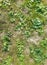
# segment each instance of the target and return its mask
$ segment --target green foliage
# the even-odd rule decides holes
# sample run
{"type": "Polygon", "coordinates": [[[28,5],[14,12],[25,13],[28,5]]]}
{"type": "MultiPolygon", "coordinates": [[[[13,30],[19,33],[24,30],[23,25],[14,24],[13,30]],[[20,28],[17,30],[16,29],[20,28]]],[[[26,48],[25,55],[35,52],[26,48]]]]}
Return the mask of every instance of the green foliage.
{"type": "Polygon", "coordinates": [[[44,62],[46,58],[47,60],[47,38],[43,40],[41,40],[41,43],[40,41],[39,46],[32,44],[30,47],[30,55],[34,60],[36,63],[43,63],[43,60],[44,62]]]}
{"type": "Polygon", "coordinates": [[[45,8],[45,7],[41,1],[42,0],[25,0],[24,4],[22,5],[24,6],[20,8],[22,9],[23,7],[23,10],[26,9],[27,9],[28,13],[27,11],[27,16],[25,13],[24,16],[22,12],[21,14],[21,9],[16,15],[16,16],[19,20],[21,22],[17,23],[17,25],[15,27],[15,31],[20,30],[22,30],[24,35],[27,37],[30,37],[32,30],[36,30],[40,36],[41,35],[44,33],[43,28],[43,24],[44,26],[43,21],[44,23],[43,19],[40,18],[43,16],[44,18],[45,8]],[[41,15],[39,14],[43,14],[41,15]]]}
{"type": "Polygon", "coordinates": [[[8,0],[2,0],[0,4],[1,7],[4,8],[8,8],[6,7],[10,6],[10,1],[8,0]]]}
{"type": "Polygon", "coordinates": [[[4,35],[3,40],[2,38],[3,44],[3,51],[9,51],[9,45],[11,44],[10,39],[10,37],[8,35],[4,35]]]}
{"type": "Polygon", "coordinates": [[[34,2],[39,3],[42,1],[40,0],[34,0],[34,2]]]}
{"type": "Polygon", "coordinates": [[[2,64],[0,65],[11,65],[12,57],[10,56],[6,57],[8,58],[3,59],[2,64]]]}
{"type": "Polygon", "coordinates": [[[23,34],[28,38],[29,37],[30,37],[31,34],[30,31],[26,30],[26,32],[25,30],[23,34]]]}
{"type": "MultiPolygon", "coordinates": [[[[43,6],[42,0],[22,0],[24,1],[23,6],[19,7],[17,7],[17,3],[19,5],[17,2],[21,0],[15,0],[17,1],[13,0],[3,0],[0,2],[0,6],[2,13],[1,15],[1,17],[3,13],[3,15],[2,19],[6,14],[7,16],[7,17],[3,19],[7,21],[6,22],[7,25],[9,26],[9,24],[10,22],[10,26],[12,25],[13,26],[14,24],[15,28],[15,32],[13,29],[9,29],[11,27],[9,27],[8,28],[9,31],[13,31],[11,32],[14,33],[14,36],[16,31],[21,31],[21,33],[19,39],[17,39],[16,40],[16,46],[17,56],[20,62],[19,65],[25,65],[27,64],[24,64],[24,59],[26,60],[25,58],[23,57],[25,57],[24,54],[24,48],[25,44],[24,40],[20,39],[22,37],[23,34],[23,36],[26,40],[27,42],[27,38],[31,36],[31,34],[35,34],[32,32],[35,31],[39,33],[40,34],[44,33],[43,28],[45,27],[43,27],[45,22],[47,21],[46,16],[47,18],[47,6],[46,8],[44,4],[43,6]],[[5,19],[8,19],[10,21],[8,24],[7,23],[8,21],[5,19]],[[4,15],[4,11],[5,11],[7,11],[5,13],[4,15]],[[3,12],[2,10],[4,9],[4,10],[3,12]]],[[[36,44],[31,44],[30,49],[29,47],[30,51],[30,57],[33,58],[36,63],[36,65],[40,65],[41,64],[38,64],[42,62],[43,64],[43,60],[44,62],[46,58],[47,60],[47,38],[42,40],[41,40],[39,44],[39,46],[35,45],[36,44]]],[[[3,51],[6,51],[4,52],[9,51],[9,48],[11,47],[9,47],[11,43],[11,39],[10,40],[11,34],[11,33],[8,33],[6,36],[5,34],[2,40],[3,42],[2,41],[3,45],[3,51]]],[[[3,60],[2,65],[11,65],[11,57],[7,57],[7,58],[3,60]]],[[[9,54],[13,53],[10,49],[11,53],[10,51],[9,54]]],[[[7,31],[3,29],[3,33],[5,31],[7,31]]],[[[15,59],[14,57],[14,63],[15,61],[16,57],[15,59]]],[[[12,35],[12,39],[14,38],[12,35]]],[[[15,37],[17,38],[17,36],[15,37]]],[[[27,61],[29,60],[27,59],[27,60],[27,61]]],[[[13,41],[15,40],[12,40],[13,41]]]]}
{"type": "Polygon", "coordinates": [[[37,4],[38,6],[41,2],[41,0],[25,0],[25,4],[24,2],[23,6],[28,8],[31,9],[35,8],[37,4]]]}
{"type": "Polygon", "coordinates": [[[32,23],[34,29],[41,29],[42,27],[42,21],[41,21],[37,18],[33,20],[32,23]]]}
{"type": "Polygon", "coordinates": [[[40,46],[45,49],[47,49],[47,38],[43,39],[40,43],[40,46]]]}
{"type": "Polygon", "coordinates": [[[17,39],[16,44],[17,51],[17,55],[21,63],[22,62],[24,61],[24,54],[23,56],[24,46],[25,42],[21,41],[22,40],[17,39]]]}
{"type": "Polygon", "coordinates": [[[9,11],[9,14],[8,12],[10,22],[13,23],[16,21],[15,18],[14,12],[13,11],[9,11]]]}
{"type": "Polygon", "coordinates": [[[20,22],[24,21],[25,17],[21,11],[16,11],[16,12],[12,10],[13,11],[10,10],[8,14],[9,14],[10,20],[12,23],[16,21],[17,20],[21,21],[20,22]]]}
{"type": "Polygon", "coordinates": [[[32,20],[32,28],[37,31],[39,35],[43,35],[44,31],[43,30],[43,25],[44,25],[42,20],[38,19],[40,18],[34,18],[36,19],[32,20]]]}

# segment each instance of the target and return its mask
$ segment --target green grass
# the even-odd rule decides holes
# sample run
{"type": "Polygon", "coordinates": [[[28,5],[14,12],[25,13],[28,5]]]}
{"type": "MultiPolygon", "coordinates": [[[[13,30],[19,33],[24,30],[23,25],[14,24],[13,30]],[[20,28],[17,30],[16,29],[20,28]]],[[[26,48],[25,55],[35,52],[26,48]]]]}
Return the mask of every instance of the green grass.
{"type": "Polygon", "coordinates": [[[1,0],[0,3],[0,57],[2,58],[0,62],[0,65],[12,65],[10,64],[15,65],[43,65],[46,63],[44,63],[47,58],[47,2],[43,2],[42,0],[25,0],[21,1],[17,0],[1,0]],[[30,39],[32,38],[34,41],[31,42],[30,39]],[[33,60],[33,61],[30,60],[34,59],[33,60]],[[38,39],[40,40],[37,40],[38,39]]]}

